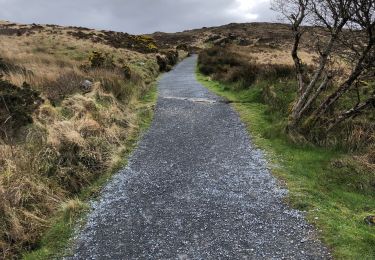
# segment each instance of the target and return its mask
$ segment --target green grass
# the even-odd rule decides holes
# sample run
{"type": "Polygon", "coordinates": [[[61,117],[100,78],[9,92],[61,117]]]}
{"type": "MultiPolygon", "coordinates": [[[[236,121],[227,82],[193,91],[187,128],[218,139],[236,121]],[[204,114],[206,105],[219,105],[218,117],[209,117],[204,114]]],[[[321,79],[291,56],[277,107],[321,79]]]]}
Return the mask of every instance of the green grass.
{"type": "Polygon", "coordinates": [[[261,100],[262,90],[269,82],[259,82],[247,90],[234,90],[230,87],[214,81],[197,72],[197,79],[209,89],[233,102],[233,106],[239,114],[242,120],[246,125],[256,145],[265,151],[274,175],[286,185],[290,192],[286,200],[293,207],[307,212],[307,218],[309,222],[315,225],[322,240],[330,247],[335,258],[340,259],[375,259],[375,228],[365,224],[364,217],[375,214],[375,189],[373,181],[374,174],[361,167],[350,156],[338,150],[331,150],[317,147],[297,145],[289,141],[280,129],[283,125],[282,115],[261,100]],[[278,134],[272,134],[273,130],[278,134]]]}
{"type": "Polygon", "coordinates": [[[135,149],[138,141],[143,132],[150,126],[153,116],[153,107],[157,99],[157,91],[156,84],[153,84],[151,90],[137,102],[133,105],[137,115],[136,120],[136,130],[129,136],[124,145],[124,149],[120,153],[116,162],[113,167],[103,174],[92,184],[81,192],[77,198],[73,200],[77,206],[72,215],[72,209],[68,207],[62,208],[50,222],[51,225],[42,238],[37,248],[34,251],[23,254],[23,259],[28,260],[47,260],[51,259],[62,258],[67,251],[71,246],[71,239],[76,228],[84,223],[88,212],[88,201],[98,196],[102,188],[109,180],[113,174],[117,172],[126,165],[131,152],[135,149]]]}

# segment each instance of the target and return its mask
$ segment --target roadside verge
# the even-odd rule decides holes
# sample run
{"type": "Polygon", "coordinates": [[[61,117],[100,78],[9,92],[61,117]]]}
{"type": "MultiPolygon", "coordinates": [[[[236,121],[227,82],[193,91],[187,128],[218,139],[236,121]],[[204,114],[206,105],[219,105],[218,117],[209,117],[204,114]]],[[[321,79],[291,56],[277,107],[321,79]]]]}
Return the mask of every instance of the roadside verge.
{"type": "Polygon", "coordinates": [[[238,113],[245,125],[255,144],[266,152],[272,172],[280,181],[284,183],[289,191],[287,202],[293,207],[305,212],[307,220],[316,227],[322,240],[331,248],[335,257],[339,259],[372,259],[375,255],[375,234],[372,226],[366,225],[363,220],[367,215],[374,213],[375,203],[371,189],[359,189],[355,187],[354,182],[367,177],[364,169],[359,168],[354,164],[345,164],[340,162],[346,162],[347,156],[344,152],[316,147],[299,145],[291,143],[280,133],[275,133],[279,127],[273,125],[266,104],[260,102],[263,86],[267,82],[258,82],[249,89],[236,91],[197,72],[197,80],[213,92],[227,99],[238,113]]]}

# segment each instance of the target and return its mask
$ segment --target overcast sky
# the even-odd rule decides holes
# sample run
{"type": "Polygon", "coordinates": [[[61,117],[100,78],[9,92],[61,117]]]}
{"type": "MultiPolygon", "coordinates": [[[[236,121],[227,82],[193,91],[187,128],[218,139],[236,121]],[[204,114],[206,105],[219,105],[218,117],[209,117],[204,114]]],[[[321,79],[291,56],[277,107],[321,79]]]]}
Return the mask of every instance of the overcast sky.
{"type": "Polygon", "coordinates": [[[275,21],[275,15],[270,9],[270,0],[0,0],[0,20],[8,20],[13,22],[70,25],[82,26],[100,29],[108,29],[133,33],[148,33],[157,31],[172,32],[224,24],[235,22],[275,21]]]}

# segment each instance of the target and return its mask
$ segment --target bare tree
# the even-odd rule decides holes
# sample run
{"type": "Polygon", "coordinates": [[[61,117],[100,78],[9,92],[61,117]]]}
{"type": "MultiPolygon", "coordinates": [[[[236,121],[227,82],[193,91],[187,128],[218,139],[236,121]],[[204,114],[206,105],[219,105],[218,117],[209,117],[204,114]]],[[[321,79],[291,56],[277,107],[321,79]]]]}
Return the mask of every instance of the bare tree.
{"type": "Polygon", "coordinates": [[[292,57],[295,65],[298,83],[299,89],[299,95],[302,95],[304,91],[304,86],[305,86],[303,78],[304,78],[303,73],[303,65],[298,53],[302,36],[305,31],[302,25],[306,18],[308,14],[307,8],[309,4],[310,0],[289,0],[285,1],[281,0],[273,1],[272,6],[274,10],[278,10],[288,19],[292,26],[292,28],[294,39],[292,51],[292,57]]]}
{"type": "Polygon", "coordinates": [[[327,112],[331,110],[340,98],[351,89],[361,87],[360,81],[365,80],[375,81],[374,69],[375,17],[375,1],[371,0],[290,0],[286,1],[276,0],[273,3],[274,8],[280,12],[290,21],[294,37],[294,41],[291,55],[292,55],[296,70],[298,86],[298,92],[290,115],[288,127],[288,131],[298,131],[303,124],[303,119],[309,119],[304,122],[309,122],[308,126],[312,127],[318,122],[328,123],[327,129],[331,129],[339,123],[347,119],[358,115],[367,109],[374,108],[374,93],[370,94],[364,101],[358,101],[351,109],[327,116],[327,112]],[[298,54],[302,35],[307,30],[324,32],[323,37],[316,37],[315,48],[319,58],[314,67],[313,73],[307,71],[298,54]],[[350,72],[344,73],[336,73],[336,67],[333,63],[335,59],[339,59],[351,68],[350,72]],[[304,23],[311,27],[303,27],[304,23]],[[333,90],[327,86],[333,86],[333,90]]]}

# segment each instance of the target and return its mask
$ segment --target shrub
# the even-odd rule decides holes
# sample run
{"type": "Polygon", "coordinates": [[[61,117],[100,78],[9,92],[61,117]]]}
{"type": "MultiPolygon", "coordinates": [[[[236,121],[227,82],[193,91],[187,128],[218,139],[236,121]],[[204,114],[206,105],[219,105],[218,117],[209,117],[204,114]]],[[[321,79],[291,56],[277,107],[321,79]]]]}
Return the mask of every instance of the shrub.
{"type": "Polygon", "coordinates": [[[159,55],[156,56],[158,67],[159,65],[159,71],[162,72],[167,71],[167,64],[168,66],[167,60],[163,57],[159,55]]]}
{"type": "Polygon", "coordinates": [[[131,79],[132,74],[131,71],[130,67],[127,65],[123,65],[122,68],[123,74],[125,79],[131,79]]]}
{"type": "Polygon", "coordinates": [[[265,65],[257,64],[251,60],[247,60],[236,53],[231,51],[226,48],[216,46],[212,48],[202,51],[199,56],[198,63],[200,71],[204,74],[212,76],[216,80],[226,83],[236,83],[232,86],[241,89],[249,88],[258,79],[286,79],[294,77],[294,68],[288,65],[270,64],[265,65]]]}
{"type": "Polygon", "coordinates": [[[69,95],[76,93],[81,91],[82,84],[84,80],[84,77],[77,73],[73,71],[69,71],[59,76],[56,80],[45,83],[46,85],[42,87],[43,91],[48,99],[54,104],[62,100],[69,95]]]}
{"type": "Polygon", "coordinates": [[[6,81],[0,79],[0,125],[2,132],[0,135],[3,138],[10,134],[17,133],[19,129],[33,122],[32,117],[33,112],[38,108],[43,101],[40,97],[38,91],[32,90],[28,84],[24,83],[22,87],[18,87],[6,81]]]}
{"type": "Polygon", "coordinates": [[[24,68],[24,67],[13,64],[11,60],[2,58],[0,56],[0,78],[2,75],[2,73],[7,74],[10,72],[19,72],[25,74],[32,74],[32,72],[31,71],[24,68]]]}
{"type": "Polygon", "coordinates": [[[228,69],[228,71],[224,74],[220,73],[214,73],[214,78],[218,80],[221,80],[228,83],[237,83],[238,88],[246,88],[250,86],[255,82],[257,78],[258,68],[256,65],[249,63],[250,64],[245,64],[242,66],[238,66],[228,69]]]}
{"type": "Polygon", "coordinates": [[[270,114],[274,114],[277,117],[279,117],[278,120],[287,118],[289,111],[289,106],[293,100],[295,95],[296,87],[295,82],[288,82],[286,87],[285,85],[276,82],[274,83],[268,83],[272,81],[268,81],[266,85],[262,87],[262,98],[264,103],[268,105],[268,109],[267,109],[270,114]]]}
{"type": "Polygon", "coordinates": [[[4,72],[8,70],[8,67],[4,60],[1,58],[0,59],[0,71],[4,71],[4,72]]]}
{"type": "Polygon", "coordinates": [[[103,67],[105,58],[101,52],[93,51],[90,56],[89,58],[90,64],[91,62],[91,67],[96,68],[103,67]]]}
{"type": "Polygon", "coordinates": [[[257,65],[259,66],[259,70],[258,70],[260,78],[269,80],[286,79],[291,79],[295,78],[295,69],[292,65],[278,64],[267,64],[265,65],[257,65]]]}
{"type": "Polygon", "coordinates": [[[150,53],[155,52],[159,49],[158,48],[155,41],[152,37],[144,35],[140,35],[142,36],[137,36],[131,37],[133,41],[131,45],[132,46],[138,50],[142,52],[150,53]]]}
{"type": "Polygon", "coordinates": [[[214,79],[227,83],[236,83],[236,86],[240,88],[247,88],[253,84],[257,78],[258,71],[258,67],[253,63],[245,60],[237,54],[229,51],[227,49],[220,47],[214,47],[204,51],[200,53],[198,61],[200,71],[204,74],[213,76],[214,79]]]}
{"type": "Polygon", "coordinates": [[[189,48],[187,44],[179,44],[176,48],[176,50],[180,50],[188,52],[189,50],[189,48]]]}
{"type": "Polygon", "coordinates": [[[135,90],[135,86],[132,84],[128,82],[126,82],[120,78],[102,78],[101,82],[105,91],[112,93],[115,98],[123,102],[129,102],[132,97],[135,90]]]}
{"type": "Polygon", "coordinates": [[[153,43],[149,43],[148,45],[147,43],[147,48],[149,52],[154,52],[158,50],[158,47],[153,43]]]}
{"type": "Polygon", "coordinates": [[[159,71],[163,72],[166,71],[170,71],[174,65],[176,65],[178,61],[179,56],[178,51],[167,51],[169,52],[164,52],[159,55],[156,56],[158,65],[159,65],[159,71]]]}
{"type": "Polygon", "coordinates": [[[167,51],[169,52],[165,53],[166,59],[167,57],[168,63],[169,65],[174,66],[178,61],[179,55],[177,51],[167,51]]]}
{"type": "Polygon", "coordinates": [[[93,51],[89,57],[90,65],[93,68],[113,68],[115,67],[114,62],[114,57],[108,53],[104,53],[97,51],[93,51]]]}

